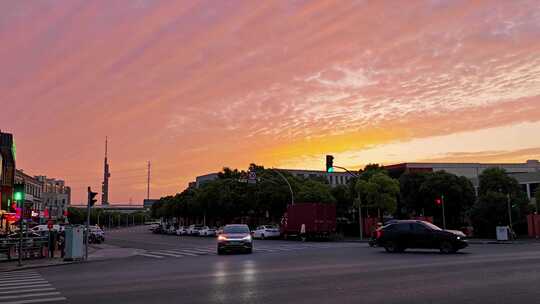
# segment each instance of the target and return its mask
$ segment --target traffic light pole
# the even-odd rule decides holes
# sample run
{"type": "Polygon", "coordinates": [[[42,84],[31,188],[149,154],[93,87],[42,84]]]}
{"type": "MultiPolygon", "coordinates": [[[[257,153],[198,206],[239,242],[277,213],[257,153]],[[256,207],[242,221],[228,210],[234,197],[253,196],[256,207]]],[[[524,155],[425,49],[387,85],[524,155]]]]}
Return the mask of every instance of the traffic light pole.
{"type": "MultiPolygon", "coordinates": [[[[23,245],[23,210],[22,206],[20,206],[21,210],[21,212],[19,220],[19,246],[18,261],[18,265],[19,267],[22,266],[23,245]]],[[[18,205],[22,202],[19,201],[17,205],[18,205]]]]}
{"type": "Polygon", "coordinates": [[[87,216],[85,234],[85,260],[88,260],[88,255],[89,235],[89,231],[90,213],[91,208],[90,205],[90,201],[88,201],[87,208],[87,216]]]}

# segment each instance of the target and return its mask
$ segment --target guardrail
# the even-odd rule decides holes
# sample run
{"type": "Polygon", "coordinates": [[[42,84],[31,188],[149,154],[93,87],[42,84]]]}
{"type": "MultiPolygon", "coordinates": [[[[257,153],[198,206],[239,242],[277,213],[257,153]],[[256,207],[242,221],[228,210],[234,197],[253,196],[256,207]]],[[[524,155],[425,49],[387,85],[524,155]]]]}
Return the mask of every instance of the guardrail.
{"type": "MultiPolygon", "coordinates": [[[[29,237],[23,238],[22,247],[22,259],[42,258],[47,255],[48,243],[48,237],[29,237]]],[[[19,238],[0,238],[0,260],[10,260],[18,258],[19,254],[19,238]]]]}

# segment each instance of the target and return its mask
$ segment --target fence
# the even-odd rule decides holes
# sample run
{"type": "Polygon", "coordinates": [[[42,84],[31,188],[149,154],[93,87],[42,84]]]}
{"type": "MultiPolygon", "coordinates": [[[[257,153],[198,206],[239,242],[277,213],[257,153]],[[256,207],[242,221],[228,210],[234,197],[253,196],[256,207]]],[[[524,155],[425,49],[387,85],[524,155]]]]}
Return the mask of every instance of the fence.
{"type": "MultiPolygon", "coordinates": [[[[22,248],[22,259],[42,258],[47,255],[48,241],[48,236],[43,236],[41,237],[23,237],[22,248]]],[[[0,239],[0,260],[7,260],[18,259],[19,255],[19,251],[20,245],[18,238],[13,238],[5,237],[0,239]]]]}

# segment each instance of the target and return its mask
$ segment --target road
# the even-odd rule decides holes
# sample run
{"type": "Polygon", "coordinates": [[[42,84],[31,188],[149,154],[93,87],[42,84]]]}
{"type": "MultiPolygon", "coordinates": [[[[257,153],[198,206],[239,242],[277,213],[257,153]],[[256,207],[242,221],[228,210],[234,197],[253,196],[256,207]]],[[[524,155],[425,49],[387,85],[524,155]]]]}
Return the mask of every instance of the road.
{"type": "Polygon", "coordinates": [[[109,233],[107,243],[139,249],[149,256],[137,255],[125,258],[36,270],[37,274],[54,288],[54,297],[65,297],[69,303],[356,303],[536,303],[540,297],[540,290],[536,285],[540,278],[540,244],[518,245],[472,245],[461,253],[446,256],[435,251],[411,251],[401,254],[389,254],[361,243],[303,243],[280,241],[256,241],[254,255],[243,254],[218,256],[213,252],[203,253],[203,248],[215,248],[214,239],[153,235],[142,229],[109,233]],[[180,252],[199,247],[201,254],[185,255],[180,252]],[[257,251],[261,248],[281,248],[275,251],[257,251]],[[159,252],[173,253],[156,258],[159,252]]]}

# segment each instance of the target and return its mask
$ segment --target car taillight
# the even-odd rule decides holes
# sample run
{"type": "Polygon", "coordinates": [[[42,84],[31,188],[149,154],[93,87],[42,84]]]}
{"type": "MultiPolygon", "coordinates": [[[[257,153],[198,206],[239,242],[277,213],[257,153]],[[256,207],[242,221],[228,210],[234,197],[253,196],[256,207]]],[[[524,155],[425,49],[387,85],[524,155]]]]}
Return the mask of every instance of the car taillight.
{"type": "Polygon", "coordinates": [[[383,233],[383,231],[381,230],[377,230],[376,233],[376,237],[377,239],[382,237],[383,233]]]}

